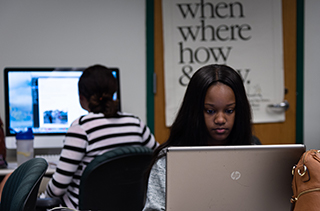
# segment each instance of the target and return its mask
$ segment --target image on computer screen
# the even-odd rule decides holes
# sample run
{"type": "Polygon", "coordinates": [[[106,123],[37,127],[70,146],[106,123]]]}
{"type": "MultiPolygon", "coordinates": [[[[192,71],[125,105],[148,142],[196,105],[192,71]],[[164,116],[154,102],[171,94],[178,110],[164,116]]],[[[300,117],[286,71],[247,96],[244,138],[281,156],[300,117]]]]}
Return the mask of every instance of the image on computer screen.
{"type": "MultiPolygon", "coordinates": [[[[80,107],[78,92],[78,81],[84,68],[5,68],[4,74],[5,84],[6,124],[6,135],[13,135],[17,132],[25,130],[31,126],[35,135],[62,134],[66,133],[71,123],[78,117],[88,112],[80,107]]],[[[111,68],[115,77],[119,80],[119,74],[117,68],[111,68]]],[[[114,94],[114,99],[119,99],[120,91],[114,94]]]]}

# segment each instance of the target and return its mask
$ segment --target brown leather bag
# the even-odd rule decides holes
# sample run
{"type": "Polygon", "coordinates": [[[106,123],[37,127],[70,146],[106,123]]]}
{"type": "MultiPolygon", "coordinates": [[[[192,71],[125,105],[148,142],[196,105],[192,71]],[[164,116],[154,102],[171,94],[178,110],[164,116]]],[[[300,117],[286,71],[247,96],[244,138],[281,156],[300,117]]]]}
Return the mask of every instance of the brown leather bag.
{"type": "Polygon", "coordinates": [[[292,207],[293,211],[320,211],[320,150],[316,150],[312,149],[314,150],[309,150],[304,153],[301,157],[298,163],[293,167],[292,172],[293,176],[292,185],[293,195],[291,199],[292,207]]]}

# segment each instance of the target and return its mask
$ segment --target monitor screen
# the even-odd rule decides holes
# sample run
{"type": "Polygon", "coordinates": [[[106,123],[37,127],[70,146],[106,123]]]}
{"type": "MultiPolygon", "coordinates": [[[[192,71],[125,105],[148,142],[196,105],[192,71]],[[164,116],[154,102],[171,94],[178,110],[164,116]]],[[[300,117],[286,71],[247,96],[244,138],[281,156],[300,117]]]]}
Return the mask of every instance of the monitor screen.
{"type": "MultiPolygon", "coordinates": [[[[78,81],[84,68],[4,68],[5,100],[5,125],[6,137],[15,136],[15,132],[24,131],[29,127],[31,127],[35,136],[35,148],[38,144],[36,139],[45,135],[48,141],[48,135],[52,138],[64,135],[73,121],[80,116],[88,113],[80,107],[78,92],[78,81]]],[[[117,79],[119,85],[119,70],[116,68],[110,68],[117,79]]],[[[120,109],[120,90],[118,86],[118,90],[114,95],[114,99],[119,99],[119,111],[120,109]]],[[[6,141],[7,147],[14,146],[6,141]]],[[[59,146],[63,143],[59,140],[59,146]]],[[[46,148],[39,146],[39,148],[46,148]]]]}

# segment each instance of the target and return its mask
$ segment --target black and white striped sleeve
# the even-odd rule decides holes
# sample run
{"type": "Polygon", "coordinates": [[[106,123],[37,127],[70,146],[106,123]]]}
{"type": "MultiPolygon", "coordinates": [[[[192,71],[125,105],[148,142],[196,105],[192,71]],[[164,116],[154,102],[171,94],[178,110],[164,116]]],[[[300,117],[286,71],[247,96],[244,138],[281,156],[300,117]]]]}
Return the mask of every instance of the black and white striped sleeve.
{"type": "Polygon", "coordinates": [[[154,150],[159,144],[156,141],[153,135],[150,130],[144,123],[145,122],[140,121],[140,126],[142,130],[142,133],[143,145],[154,150]]]}
{"type": "Polygon", "coordinates": [[[57,197],[63,195],[66,191],[78,169],[79,165],[83,158],[85,154],[88,141],[87,142],[87,137],[86,132],[82,129],[80,125],[74,123],[69,129],[67,133],[65,138],[65,142],[63,148],[61,152],[60,159],[55,172],[52,177],[48,185],[47,190],[47,194],[51,197],[57,197]]]}

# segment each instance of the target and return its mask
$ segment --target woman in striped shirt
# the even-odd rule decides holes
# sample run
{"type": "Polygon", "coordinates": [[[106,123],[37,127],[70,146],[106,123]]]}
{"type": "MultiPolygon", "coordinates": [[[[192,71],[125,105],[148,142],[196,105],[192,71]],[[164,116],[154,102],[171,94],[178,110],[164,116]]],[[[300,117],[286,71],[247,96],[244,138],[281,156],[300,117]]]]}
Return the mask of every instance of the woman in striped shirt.
{"type": "Polygon", "coordinates": [[[90,113],[76,119],[69,128],[64,141],[64,146],[61,152],[60,159],[56,170],[48,184],[45,194],[50,197],[60,197],[64,206],[71,208],[78,208],[78,201],[80,178],[87,165],[98,155],[119,146],[129,145],[144,146],[155,149],[158,145],[148,127],[137,117],[133,115],[124,113],[118,111],[118,101],[113,99],[113,95],[117,90],[117,81],[114,77],[111,70],[101,65],[95,65],[85,69],[78,83],[80,105],[90,113]]]}

